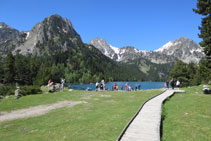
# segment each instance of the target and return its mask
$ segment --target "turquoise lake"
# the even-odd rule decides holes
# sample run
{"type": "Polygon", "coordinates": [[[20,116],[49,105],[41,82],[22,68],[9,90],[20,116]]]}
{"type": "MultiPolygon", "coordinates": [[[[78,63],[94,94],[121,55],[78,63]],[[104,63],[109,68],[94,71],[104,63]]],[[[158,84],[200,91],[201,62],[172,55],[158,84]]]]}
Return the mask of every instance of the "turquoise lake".
{"type": "MultiPolygon", "coordinates": [[[[130,85],[132,89],[136,89],[135,88],[136,83],[137,85],[141,85],[140,89],[144,90],[149,89],[157,89],[164,88],[164,83],[166,82],[128,82],[128,85],[130,85]]],[[[91,88],[92,90],[96,90],[96,88],[95,84],[65,84],[68,85],[69,88],[79,90],[86,90],[87,88],[91,88]]],[[[108,83],[105,84],[105,88],[108,90],[112,90],[112,86],[114,86],[114,83],[115,83],[119,86],[119,90],[121,90],[122,86],[124,91],[125,90],[125,86],[127,82],[108,82],[108,83]]]]}

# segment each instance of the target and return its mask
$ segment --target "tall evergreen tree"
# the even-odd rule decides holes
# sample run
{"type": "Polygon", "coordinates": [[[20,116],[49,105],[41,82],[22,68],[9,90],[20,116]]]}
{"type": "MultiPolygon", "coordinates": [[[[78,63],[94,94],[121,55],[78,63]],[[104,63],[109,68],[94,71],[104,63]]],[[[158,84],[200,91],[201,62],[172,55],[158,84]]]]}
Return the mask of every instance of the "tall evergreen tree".
{"type": "Polygon", "coordinates": [[[188,65],[185,63],[181,61],[178,61],[177,63],[171,71],[169,77],[169,79],[173,79],[172,78],[176,80],[179,80],[180,81],[182,86],[188,86],[189,84],[189,79],[190,77],[188,71],[188,65]]]}
{"type": "Polygon", "coordinates": [[[3,66],[3,60],[1,54],[0,55],[0,83],[4,82],[3,81],[3,73],[4,75],[3,66]]]}
{"type": "Polygon", "coordinates": [[[200,32],[199,37],[203,39],[202,43],[201,41],[200,44],[203,48],[204,46],[204,51],[206,55],[206,60],[201,60],[201,62],[199,66],[199,70],[201,78],[201,82],[204,83],[208,83],[211,79],[211,0],[198,0],[197,5],[197,9],[192,9],[197,13],[203,15],[202,21],[201,23],[201,27],[199,27],[200,32]]]}
{"type": "Polygon", "coordinates": [[[15,60],[13,55],[10,51],[10,53],[8,53],[5,59],[4,65],[3,68],[4,74],[4,78],[3,82],[6,83],[11,83],[15,82],[14,78],[15,74],[14,64],[15,60]]]}
{"type": "Polygon", "coordinates": [[[29,62],[29,58],[28,58],[25,56],[19,54],[15,56],[15,64],[14,62],[15,68],[15,81],[23,85],[25,84],[27,85],[31,85],[32,83],[31,78],[32,80],[31,75],[31,71],[29,65],[30,65],[29,62]]]}
{"type": "Polygon", "coordinates": [[[193,9],[194,11],[195,12],[199,14],[203,15],[201,27],[199,27],[201,34],[199,34],[199,37],[203,39],[202,43],[201,41],[200,44],[201,46],[205,48],[204,51],[208,59],[211,59],[210,56],[211,58],[211,0],[198,0],[197,5],[197,9],[193,9]]]}

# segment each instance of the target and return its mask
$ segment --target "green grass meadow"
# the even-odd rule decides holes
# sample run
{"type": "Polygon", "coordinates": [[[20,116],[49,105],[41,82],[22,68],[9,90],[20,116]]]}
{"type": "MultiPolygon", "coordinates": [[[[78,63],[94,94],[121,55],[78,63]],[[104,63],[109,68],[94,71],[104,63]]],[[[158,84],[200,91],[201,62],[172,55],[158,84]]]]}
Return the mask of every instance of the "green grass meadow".
{"type": "Polygon", "coordinates": [[[55,103],[59,101],[69,100],[74,101],[84,101],[88,103],[77,105],[73,107],[66,107],[53,110],[46,114],[40,116],[28,118],[9,121],[0,122],[0,141],[50,141],[54,140],[63,141],[63,140],[70,141],[112,141],[116,140],[119,135],[128,122],[146,100],[162,92],[159,90],[148,90],[132,92],[112,92],[108,91],[102,92],[98,92],[90,91],[92,92],[80,91],[70,91],[72,92],[67,91],[52,94],[48,94],[30,95],[22,97],[16,100],[12,97],[0,101],[0,111],[7,111],[31,107],[32,106],[55,103]]]}
{"type": "Polygon", "coordinates": [[[163,135],[162,140],[165,141],[211,141],[211,94],[207,95],[202,93],[202,87],[192,87],[190,88],[185,88],[183,89],[187,92],[185,93],[178,93],[173,96],[169,99],[167,100],[163,106],[163,110],[162,114],[166,117],[163,121],[163,135]]]}

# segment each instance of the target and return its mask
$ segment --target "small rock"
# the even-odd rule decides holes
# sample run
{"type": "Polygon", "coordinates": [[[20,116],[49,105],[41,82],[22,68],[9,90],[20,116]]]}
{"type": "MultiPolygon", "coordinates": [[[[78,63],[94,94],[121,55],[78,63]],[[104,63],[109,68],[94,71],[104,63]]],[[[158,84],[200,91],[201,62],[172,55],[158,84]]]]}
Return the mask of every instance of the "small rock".
{"type": "Polygon", "coordinates": [[[40,131],[37,129],[36,130],[32,130],[28,132],[30,133],[34,133],[40,131]]]}

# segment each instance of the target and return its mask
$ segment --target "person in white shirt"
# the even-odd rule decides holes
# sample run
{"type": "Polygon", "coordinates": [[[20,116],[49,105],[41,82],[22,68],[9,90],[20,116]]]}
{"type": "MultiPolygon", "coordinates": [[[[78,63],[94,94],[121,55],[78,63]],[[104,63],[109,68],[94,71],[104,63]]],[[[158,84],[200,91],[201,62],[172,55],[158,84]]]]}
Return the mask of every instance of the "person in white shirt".
{"type": "Polygon", "coordinates": [[[181,81],[177,80],[176,85],[177,88],[179,88],[180,84],[180,82],[181,81]]]}

